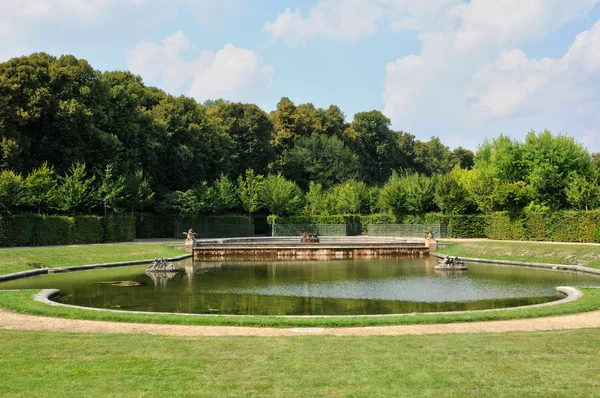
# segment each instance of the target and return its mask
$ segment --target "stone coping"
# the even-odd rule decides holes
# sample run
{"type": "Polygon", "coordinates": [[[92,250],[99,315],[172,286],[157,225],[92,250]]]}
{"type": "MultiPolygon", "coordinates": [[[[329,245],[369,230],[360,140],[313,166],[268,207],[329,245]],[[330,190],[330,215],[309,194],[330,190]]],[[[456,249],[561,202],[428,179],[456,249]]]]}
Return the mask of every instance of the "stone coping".
{"type": "MultiPolygon", "coordinates": [[[[138,260],[119,262],[94,264],[78,266],[73,266],[53,268],[44,268],[18,272],[4,275],[0,275],[0,282],[8,281],[42,275],[57,273],[62,273],[72,271],[87,270],[103,268],[112,268],[126,266],[147,264],[152,263],[155,259],[149,259],[145,260],[138,260]]],[[[168,261],[178,261],[192,257],[192,253],[166,259],[168,261]]]]}
{"type": "MultiPolygon", "coordinates": [[[[73,309],[87,310],[112,313],[135,314],[162,315],[177,315],[197,317],[229,317],[233,318],[246,317],[292,318],[362,318],[379,317],[402,316],[414,316],[414,313],[396,314],[353,315],[246,315],[224,314],[204,314],[182,313],[131,311],[107,309],[81,306],[59,303],[51,300],[60,294],[60,290],[56,289],[44,289],[33,296],[34,300],[44,304],[73,309]]],[[[580,290],[573,287],[564,286],[560,286],[555,289],[560,293],[564,294],[566,297],[555,301],[539,304],[532,305],[480,310],[443,312],[433,312],[419,313],[419,315],[448,315],[491,312],[512,310],[519,309],[530,309],[557,305],[572,302],[584,296],[580,290]]]]}
{"type": "MultiPolygon", "coordinates": [[[[600,276],[600,269],[589,268],[576,265],[566,265],[546,263],[519,262],[517,261],[474,258],[460,257],[456,256],[462,261],[465,262],[484,263],[498,265],[506,265],[519,267],[536,268],[556,270],[588,274],[593,275],[600,276]]],[[[444,258],[446,255],[434,252],[430,252],[429,255],[439,258],[444,258]]]]}

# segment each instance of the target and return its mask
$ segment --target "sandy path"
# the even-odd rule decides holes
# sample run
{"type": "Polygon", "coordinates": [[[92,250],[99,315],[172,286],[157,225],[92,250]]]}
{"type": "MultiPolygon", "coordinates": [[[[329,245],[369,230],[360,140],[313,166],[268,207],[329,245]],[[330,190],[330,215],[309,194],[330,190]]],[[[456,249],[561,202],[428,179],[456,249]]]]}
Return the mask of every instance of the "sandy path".
{"type": "Polygon", "coordinates": [[[87,333],[137,333],[180,336],[278,336],[323,335],[348,336],[353,335],[393,335],[501,332],[532,331],[567,329],[600,328],[600,311],[562,316],[528,319],[446,324],[389,326],[342,328],[273,328],[205,326],[164,325],[78,320],[46,317],[18,314],[0,308],[0,329],[7,330],[16,330],[87,333]]]}

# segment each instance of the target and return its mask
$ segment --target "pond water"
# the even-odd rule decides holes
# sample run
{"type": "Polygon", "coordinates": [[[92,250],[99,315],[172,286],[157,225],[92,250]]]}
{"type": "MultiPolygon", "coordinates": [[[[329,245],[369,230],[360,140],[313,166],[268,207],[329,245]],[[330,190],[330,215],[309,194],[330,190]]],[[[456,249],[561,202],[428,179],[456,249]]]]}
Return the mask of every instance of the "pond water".
{"type": "Polygon", "coordinates": [[[554,271],[470,263],[468,272],[446,272],[434,270],[435,258],[395,258],[384,259],[292,262],[263,261],[257,262],[216,262],[194,263],[190,260],[178,263],[182,273],[150,277],[144,273],[145,266],[127,267],[49,275],[2,283],[0,289],[55,288],[62,290],[58,302],[84,306],[125,310],[212,314],[293,315],[346,315],[452,311],[496,308],[535,304],[560,299],[554,287],[562,285],[600,286],[600,278],[554,271]],[[126,281],[117,287],[106,282],[126,281]]]}

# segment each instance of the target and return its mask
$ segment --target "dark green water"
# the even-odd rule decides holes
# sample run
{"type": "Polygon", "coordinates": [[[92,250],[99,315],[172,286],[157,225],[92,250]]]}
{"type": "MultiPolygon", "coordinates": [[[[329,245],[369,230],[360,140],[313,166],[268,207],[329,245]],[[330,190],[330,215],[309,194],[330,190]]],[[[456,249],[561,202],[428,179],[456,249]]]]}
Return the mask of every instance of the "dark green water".
{"type": "Polygon", "coordinates": [[[479,264],[469,264],[469,271],[452,273],[435,271],[433,259],[390,258],[371,260],[288,262],[222,262],[202,263],[182,262],[178,264],[184,273],[152,278],[144,273],[145,266],[77,272],[44,276],[0,284],[0,289],[39,288],[56,288],[61,290],[60,302],[77,305],[127,310],[189,313],[295,315],[324,315],[379,314],[470,310],[518,306],[547,302],[560,298],[554,287],[562,285],[600,285],[600,278],[553,271],[479,264]],[[100,284],[112,281],[138,281],[142,286],[123,287],[100,284]]]}

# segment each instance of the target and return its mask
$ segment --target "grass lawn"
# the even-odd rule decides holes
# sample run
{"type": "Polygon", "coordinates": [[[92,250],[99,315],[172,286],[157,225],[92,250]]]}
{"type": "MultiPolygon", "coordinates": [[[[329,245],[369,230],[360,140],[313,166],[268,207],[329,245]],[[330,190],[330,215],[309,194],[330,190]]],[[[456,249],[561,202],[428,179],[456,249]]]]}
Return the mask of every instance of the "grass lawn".
{"type": "Polygon", "coordinates": [[[600,334],[595,330],[579,330],[527,333],[457,335],[342,337],[315,336],[264,338],[249,337],[187,338],[141,335],[63,334],[10,331],[0,331],[0,392],[6,396],[47,396],[53,392],[63,397],[148,396],[191,396],[224,397],[256,396],[313,397],[469,396],[510,397],[537,396],[543,397],[562,396],[584,397],[596,395],[600,388],[600,362],[597,357],[600,347],[600,334]]]}
{"type": "Polygon", "coordinates": [[[437,250],[437,252],[441,254],[465,257],[528,262],[535,262],[570,265],[575,264],[580,261],[579,265],[581,265],[592,268],[600,268],[600,245],[563,244],[520,242],[487,242],[477,241],[475,242],[458,242],[449,244],[446,248],[437,250]]]}
{"type": "Polygon", "coordinates": [[[34,264],[40,264],[48,268],[124,261],[150,259],[160,257],[172,257],[186,254],[182,251],[173,249],[172,245],[162,243],[158,244],[148,243],[126,243],[124,244],[107,244],[27,248],[14,248],[0,249],[0,274],[6,274],[21,271],[34,269],[34,264]]]}

